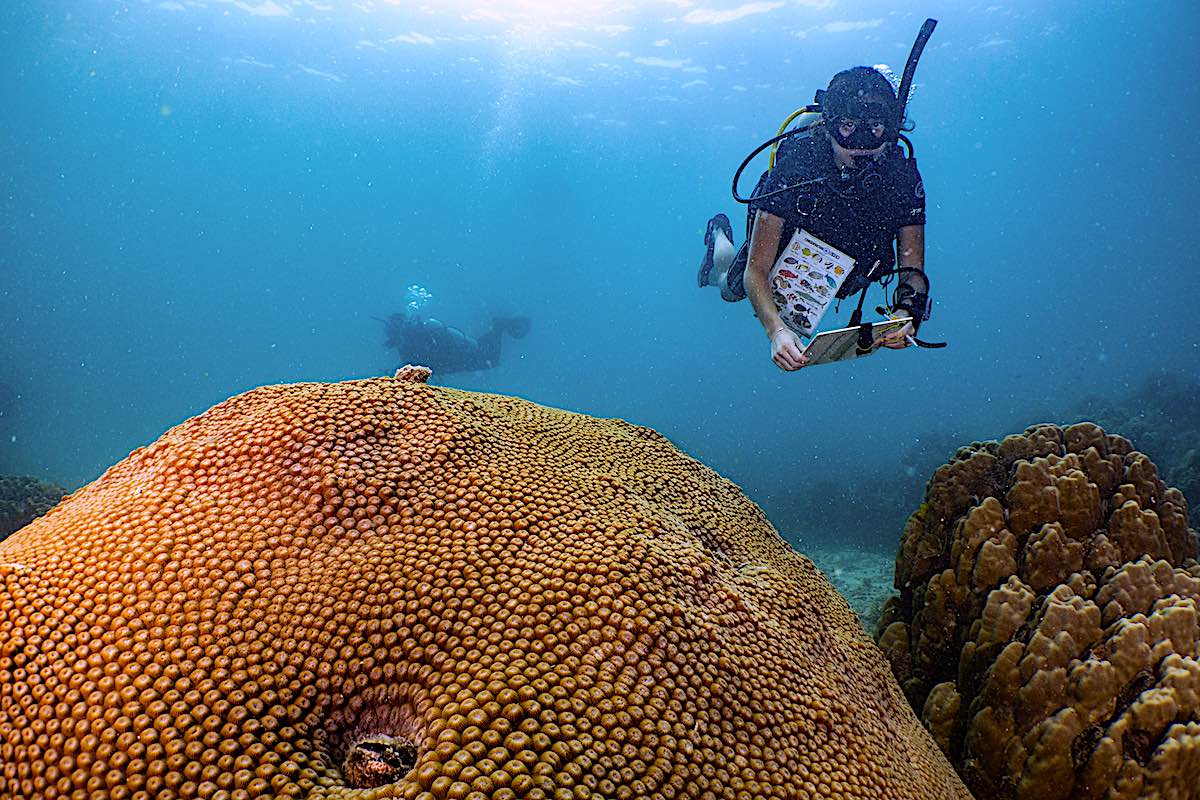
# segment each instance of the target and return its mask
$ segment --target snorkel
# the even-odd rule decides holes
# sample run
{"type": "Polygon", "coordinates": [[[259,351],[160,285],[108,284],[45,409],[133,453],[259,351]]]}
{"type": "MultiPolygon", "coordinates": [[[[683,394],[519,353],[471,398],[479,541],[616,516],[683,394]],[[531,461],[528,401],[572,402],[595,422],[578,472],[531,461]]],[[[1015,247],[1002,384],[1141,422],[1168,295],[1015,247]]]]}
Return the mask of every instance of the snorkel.
{"type": "MultiPolygon", "coordinates": [[[[836,124],[836,120],[826,120],[826,126],[832,138],[853,157],[879,154],[886,145],[897,143],[901,136],[915,71],[924,48],[936,27],[937,21],[930,18],[925,21],[911,49],[899,84],[895,90],[895,102],[890,102],[890,93],[882,88],[876,91],[877,97],[871,97],[870,89],[855,96],[845,98],[841,116],[851,123],[848,127],[836,124]]],[[[868,75],[867,68],[854,68],[841,74],[853,73],[860,70],[868,75]]],[[[821,100],[828,99],[834,87],[832,83],[821,100]]],[[[878,68],[870,68],[871,72],[883,75],[878,68]]],[[[895,80],[888,70],[885,79],[895,80]]]]}
{"type": "Polygon", "coordinates": [[[927,18],[920,30],[910,51],[897,93],[897,97],[899,105],[899,119],[903,121],[908,101],[910,96],[913,77],[922,52],[934,30],[937,24],[935,19],[927,18]]]}
{"type": "Polygon", "coordinates": [[[915,71],[921,55],[937,24],[936,20],[929,17],[922,26],[908,56],[900,83],[893,88],[894,75],[884,67],[856,67],[837,73],[824,92],[818,91],[815,100],[821,108],[825,128],[841,159],[857,169],[868,167],[883,154],[888,147],[903,139],[911,152],[911,143],[901,135],[915,71]]]}

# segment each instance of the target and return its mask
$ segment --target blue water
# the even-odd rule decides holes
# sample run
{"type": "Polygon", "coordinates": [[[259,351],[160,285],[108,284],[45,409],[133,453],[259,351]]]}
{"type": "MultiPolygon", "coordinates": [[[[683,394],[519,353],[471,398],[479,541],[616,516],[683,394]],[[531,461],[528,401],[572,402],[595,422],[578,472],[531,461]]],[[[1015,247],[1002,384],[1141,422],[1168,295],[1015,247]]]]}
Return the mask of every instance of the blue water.
{"type": "Polygon", "coordinates": [[[0,14],[0,385],[0,474],[26,473],[75,487],[176,423],[231,395],[262,384],[389,375],[398,365],[376,318],[400,310],[407,286],[420,283],[434,296],[429,313],[477,334],[496,313],[529,315],[534,329],[492,371],[435,377],[437,383],[520,395],[541,403],[650,425],[745,488],[791,540],[824,543],[836,535],[891,548],[927,474],[905,474],[912,448],[994,438],[1061,414],[1086,395],[1119,396],[1157,370],[1198,376],[1196,183],[1200,175],[1200,13],[1193,2],[852,3],[821,0],[739,3],[516,0],[426,3],[324,0],[83,1],[6,4],[0,14]],[[732,305],[694,284],[705,220],[725,210],[740,236],[744,212],[729,197],[729,180],[740,159],[842,67],[887,62],[898,72],[925,15],[941,20],[921,63],[909,117],[928,196],[927,263],[937,306],[922,335],[951,342],[945,351],[904,351],[789,375],[779,372],[747,303],[732,305]],[[847,526],[854,506],[904,485],[896,514],[847,526]]]}

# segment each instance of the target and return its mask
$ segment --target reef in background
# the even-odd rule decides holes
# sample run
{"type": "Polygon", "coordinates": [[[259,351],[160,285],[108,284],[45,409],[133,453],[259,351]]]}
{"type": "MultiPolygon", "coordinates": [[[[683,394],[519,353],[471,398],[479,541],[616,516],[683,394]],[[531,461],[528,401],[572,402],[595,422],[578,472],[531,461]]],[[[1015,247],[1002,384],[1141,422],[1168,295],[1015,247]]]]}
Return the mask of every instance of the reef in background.
{"type": "Polygon", "coordinates": [[[891,583],[894,572],[894,556],[888,556],[874,549],[851,548],[805,549],[803,554],[812,560],[845,599],[857,616],[866,631],[875,630],[888,598],[892,596],[891,583]]]}
{"type": "Polygon", "coordinates": [[[895,586],[902,594],[885,609],[878,641],[911,703],[978,800],[1088,800],[1092,798],[1200,798],[1200,574],[1196,533],[1187,526],[1187,504],[1180,490],[1166,487],[1151,460],[1123,437],[1108,434],[1092,423],[1069,426],[1039,425],[999,442],[974,443],[933,474],[920,509],[909,518],[897,556],[895,586]]]}
{"type": "Polygon", "coordinates": [[[911,508],[919,502],[929,476],[955,452],[963,441],[969,441],[971,437],[955,431],[932,431],[913,438],[902,451],[869,464],[851,467],[825,464],[801,481],[791,482],[780,496],[764,503],[774,521],[788,533],[796,547],[807,554],[813,548],[826,551],[851,548],[874,550],[890,558],[894,543],[892,532],[902,525],[911,508]]]}
{"type": "Polygon", "coordinates": [[[1074,405],[1065,416],[1073,420],[1082,419],[1092,420],[1107,430],[1118,431],[1135,442],[1140,450],[1153,458],[1165,482],[1183,492],[1192,512],[1191,525],[1199,524],[1196,515],[1200,510],[1200,377],[1160,371],[1148,377],[1125,395],[1088,397],[1074,405]]]}
{"type": "Polygon", "coordinates": [[[903,525],[907,514],[922,498],[928,479],[964,442],[1002,430],[1022,430],[1031,419],[1052,419],[1065,426],[1085,419],[1129,438],[1156,463],[1164,482],[1179,489],[1188,500],[1191,527],[1200,527],[1200,410],[1200,377],[1161,371],[1120,392],[1055,403],[1021,413],[1018,418],[998,419],[981,430],[958,428],[925,431],[900,444],[892,461],[868,468],[822,465],[822,470],[789,489],[786,495],[765,504],[773,520],[790,534],[801,539],[802,549],[850,546],[870,548],[890,553],[893,542],[881,534],[903,525]]]}
{"type": "Polygon", "coordinates": [[[66,491],[57,485],[49,484],[32,477],[20,476],[0,476],[0,541],[45,513],[54,506],[66,495],[66,491]]]}

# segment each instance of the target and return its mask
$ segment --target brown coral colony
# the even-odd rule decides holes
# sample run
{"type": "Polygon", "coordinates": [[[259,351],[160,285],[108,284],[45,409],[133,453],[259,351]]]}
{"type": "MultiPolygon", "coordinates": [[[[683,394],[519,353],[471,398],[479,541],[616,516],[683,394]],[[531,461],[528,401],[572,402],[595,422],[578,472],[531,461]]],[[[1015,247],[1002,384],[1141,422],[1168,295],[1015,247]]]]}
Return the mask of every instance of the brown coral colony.
{"type": "Polygon", "coordinates": [[[1187,505],[1181,493],[1163,485],[1152,462],[1126,440],[1086,423],[1063,429],[1046,424],[996,443],[965,448],[930,480],[925,505],[908,521],[897,562],[897,585],[902,597],[886,614],[879,641],[914,707],[980,800],[991,798],[1200,798],[1200,569],[1195,532],[1187,527],[1187,505]]]}
{"type": "Polygon", "coordinates": [[[524,401],[428,386],[422,370],[404,370],[397,379],[268,387],[233,398],[169,431],[0,545],[0,796],[7,798],[147,798],[384,797],[471,800],[526,798],[967,798],[966,791],[907,705],[885,662],[847,606],[809,561],[793,552],[740,491],[645,428],[542,408],[524,401]]]}

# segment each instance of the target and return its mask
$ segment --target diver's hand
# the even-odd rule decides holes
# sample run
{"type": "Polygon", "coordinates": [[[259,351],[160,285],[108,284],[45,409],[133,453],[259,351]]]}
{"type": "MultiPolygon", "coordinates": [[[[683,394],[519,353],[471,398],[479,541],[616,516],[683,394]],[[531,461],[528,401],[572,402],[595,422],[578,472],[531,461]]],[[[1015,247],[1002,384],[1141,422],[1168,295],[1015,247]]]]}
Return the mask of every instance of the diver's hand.
{"type": "Polygon", "coordinates": [[[780,368],[787,371],[794,371],[802,368],[808,364],[808,359],[804,354],[799,338],[795,333],[785,326],[781,326],[771,333],[772,360],[780,368]]]}
{"type": "Polygon", "coordinates": [[[879,346],[895,349],[902,349],[909,346],[911,337],[915,336],[915,331],[911,321],[902,327],[880,337],[876,343],[879,346]]]}

